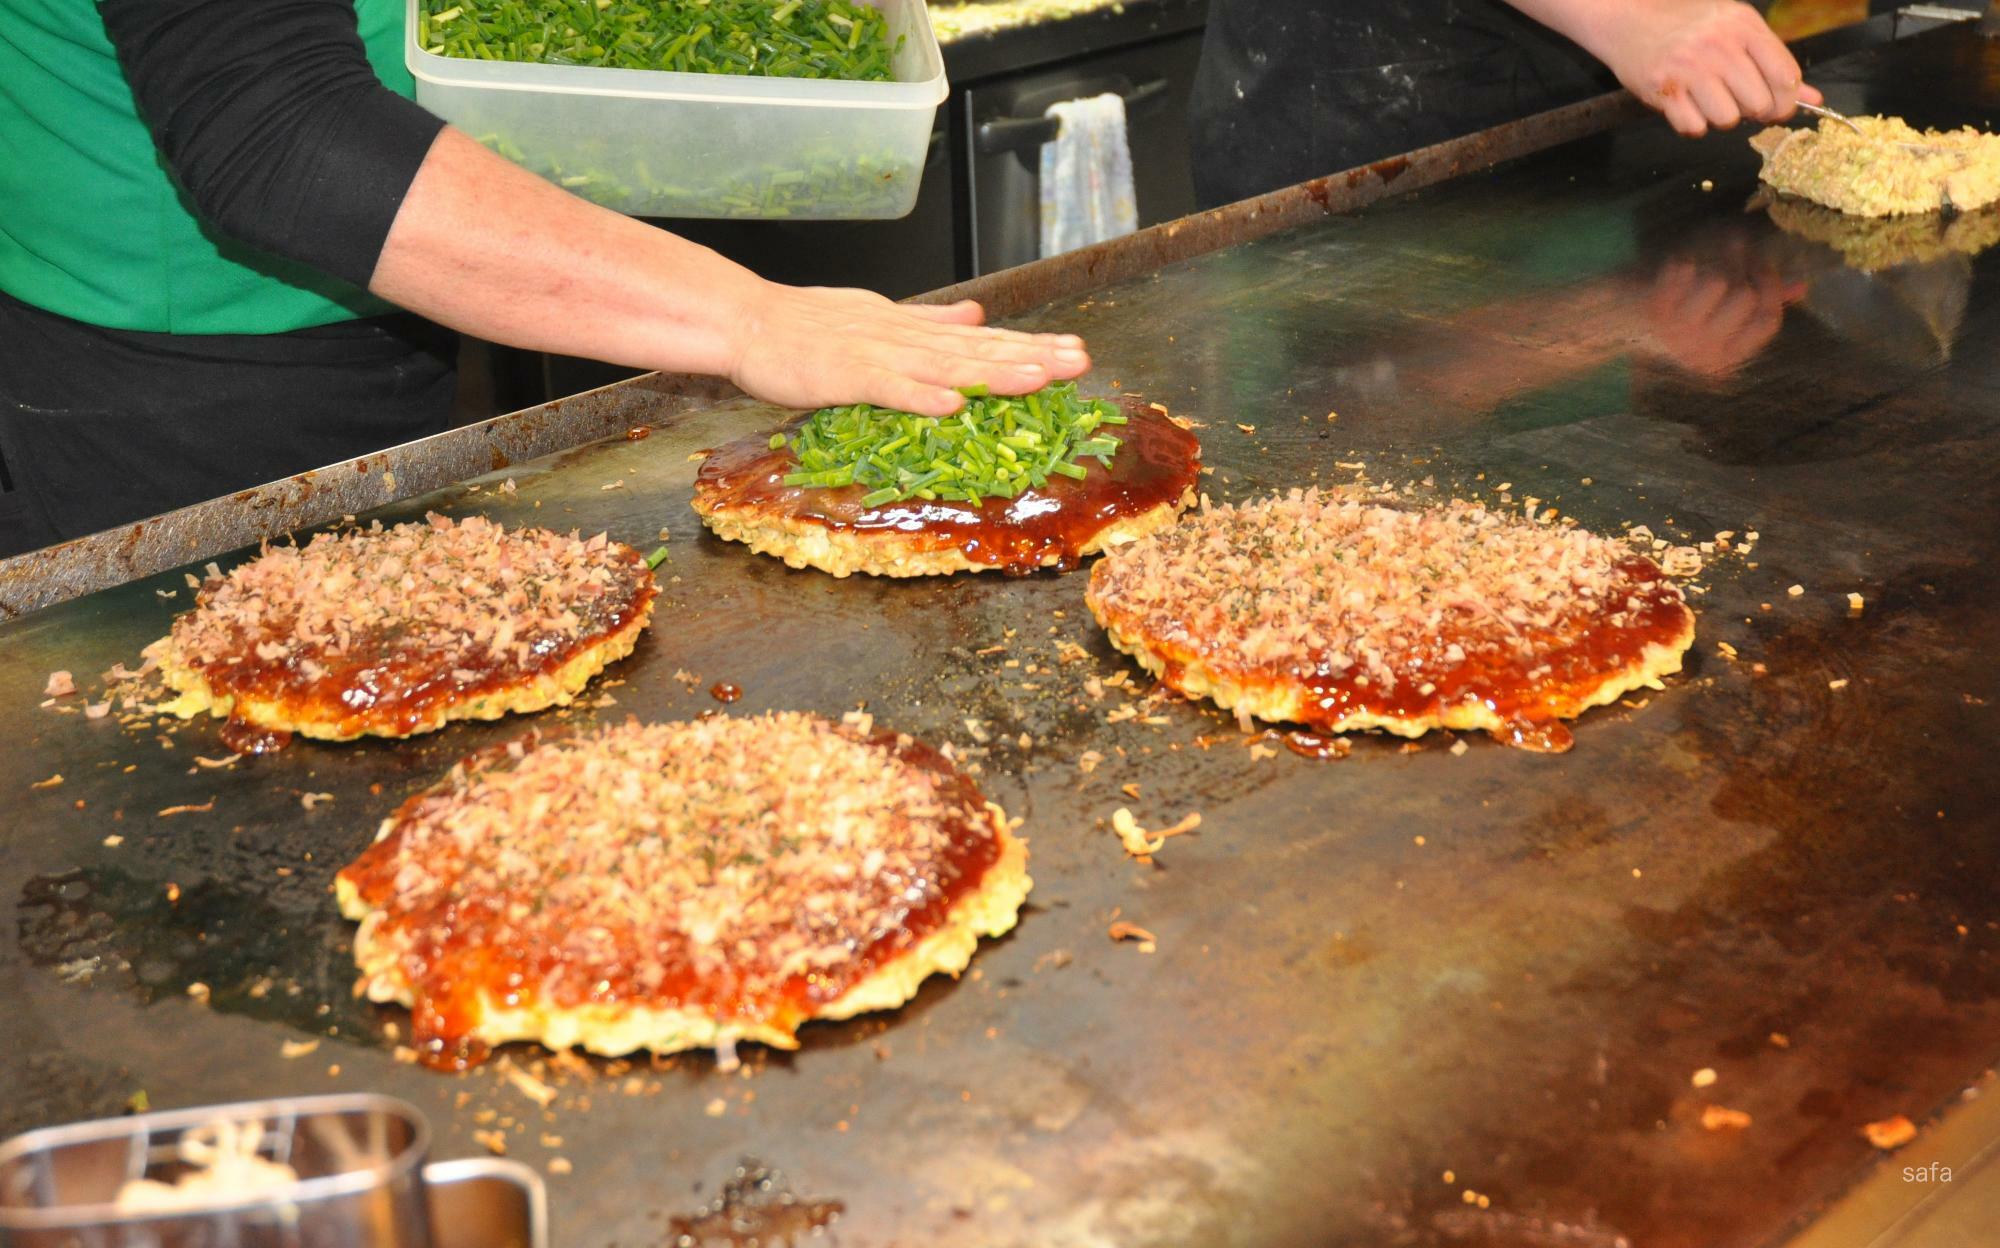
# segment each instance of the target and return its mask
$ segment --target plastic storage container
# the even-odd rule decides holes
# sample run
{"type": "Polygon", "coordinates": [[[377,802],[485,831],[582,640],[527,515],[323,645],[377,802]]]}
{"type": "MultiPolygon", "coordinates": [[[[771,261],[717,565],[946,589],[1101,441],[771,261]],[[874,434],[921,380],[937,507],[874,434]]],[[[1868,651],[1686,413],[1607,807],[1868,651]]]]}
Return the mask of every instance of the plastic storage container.
{"type": "Polygon", "coordinates": [[[627,214],[660,217],[838,219],[902,217],[913,208],[936,114],[948,91],[942,58],[923,0],[865,0],[884,12],[895,53],[892,82],[835,81],[503,62],[445,57],[426,52],[417,43],[419,0],[408,0],[405,61],[415,78],[417,102],[503,155],[586,198],[627,214]]]}

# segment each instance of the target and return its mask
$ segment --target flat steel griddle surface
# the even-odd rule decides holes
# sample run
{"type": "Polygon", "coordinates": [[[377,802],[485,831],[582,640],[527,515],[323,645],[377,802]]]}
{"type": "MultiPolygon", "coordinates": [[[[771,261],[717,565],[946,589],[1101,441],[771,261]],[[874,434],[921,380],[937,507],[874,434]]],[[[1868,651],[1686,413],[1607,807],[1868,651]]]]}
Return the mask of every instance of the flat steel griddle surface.
{"type": "MultiPolygon", "coordinates": [[[[1946,1106],[2000,1054],[1995,720],[2000,675],[2000,252],[1863,275],[1750,210],[1756,161],[1739,136],[1686,145],[1648,122],[1342,218],[1204,257],[1016,318],[1089,336],[1101,392],[1119,382],[1204,423],[1209,491],[1222,498],[1355,475],[1553,504],[1600,531],[1641,522],[1663,535],[1759,532],[1752,556],[1717,558],[1701,578],[1699,644],[1667,691],[1587,715],[1567,756],[1364,742],[1343,762],[1253,756],[1224,715],[1170,700],[1125,720],[1126,693],[1090,702],[1082,683],[1127,672],[1082,609],[1084,574],[894,583],[801,574],[703,536],[687,505],[696,452],[772,418],[744,404],[510,471],[519,493],[454,489],[402,507],[608,531],[645,549],[672,530],[664,596],[651,633],[576,721],[712,711],[711,682],[743,686],[734,714],[782,706],[836,714],[864,700],[882,722],[979,754],[986,791],[1025,821],[1037,886],[1017,931],[892,1015],[808,1028],[803,1049],[721,1074],[708,1057],[544,1073],[557,1098],[543,1110],[496,1067],[448,1077],[394,1059],[399,1012],[360,1005],[327,882],[397,802],[466,753],[528,725],[461,727],[405,744],[313,745],[211,771],[191,760],[225,753],[207,722],[166,738],[35,708],[46,673],[131,663],[189,597],[176,573],[88,596],[0,628],[8,824],[0,856],[0,1131],[114,1111],[140,1088],[159,1106],[337,1089],[405,1095],[433,1117],[446,1156],[500,1130],[513,1157],[574,1167],[551,1177],[555,1233],[567,1245],[804,1242],[812,1227],[836,1244],[1454,1244],[1677,1248],[1762,1245],[1873,1162],[1862,1124],[1946,1106]],[[1129,862],[1101,821],[1122,804],[1153,826],[1199,809],[1205,821],[1148,867],[1129,862]],[[702,1214],[747,1157],[780,1175],[730,1217],[702,1214]],[[1114,913],[1156,932],[1157,953],[1106,939],[1114,913]],[[1748,1112],[1747,1129],[1704,1130],[1708,1105],[1748,1112]]],[[[1931,123],[1994,122],[2000,48],[1952,30],[1822,68],[1831,104],[1931,123]]]]}

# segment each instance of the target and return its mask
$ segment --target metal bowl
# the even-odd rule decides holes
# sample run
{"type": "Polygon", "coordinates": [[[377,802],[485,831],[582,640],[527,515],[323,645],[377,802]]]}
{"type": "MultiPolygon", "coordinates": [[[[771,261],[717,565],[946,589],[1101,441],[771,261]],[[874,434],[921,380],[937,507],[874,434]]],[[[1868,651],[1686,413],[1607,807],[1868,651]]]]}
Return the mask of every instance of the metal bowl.
{"type": "Polygon", "coordinates": [[[417,1109],[391,1097],[361,1094],[249,1102],[96,1121],[34,1131],[0,1145],[0,1248],[450,1248],[474,1242],[485,1248],[546,1248],[545,1200],[539,1177],[523,1166],[490,1158],[427,1164],[431,1130],[417,1109]],[[184,1136],[222,1122],[261,1128],[258,1155],[293,1169],[297,1180],[280,1187],[207,1196],[168,1210],[136,1210],[117,1204],[121,1187],[141,1177],[171,1183],[191,1169],[181,1153],[184,1136]]]}

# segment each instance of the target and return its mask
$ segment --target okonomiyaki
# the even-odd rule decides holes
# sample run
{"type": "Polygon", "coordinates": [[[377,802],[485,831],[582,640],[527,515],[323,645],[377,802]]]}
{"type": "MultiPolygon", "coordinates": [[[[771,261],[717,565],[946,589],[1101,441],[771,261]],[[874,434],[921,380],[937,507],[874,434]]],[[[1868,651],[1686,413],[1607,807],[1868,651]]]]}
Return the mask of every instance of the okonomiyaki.
{"type": "Polygon", "coordinates": [[[1695,626],[1680,591],[1652,561],[1611,539],[1458,501],[1435,507],[1345,497],[1317,490],[1295,490],[1260,502],[1204,508],[1172,528],[1109,554],[1093,568],[1086,602],[1113,642],[1169,687],[1235,711],[1240,719],[1300,724],[1327,733],[1374,729],[1413,738],[1434,729],[1482,730],[1525,748],[1565,749],[1570,736],[1560,722],[1678,670],[1695,626]]]}
{"type": "Polygon", "coordinates": [[[1873,217],[1937,212],[1948,209],[1972,211],[2000,200],[2000,136],[1965,127],[1953,131],[1919,130],[1898,118],[1862,115],[1850,118],[1858,130],[1831,119],[1822,119],[1816,129],[1772,127],[1752,137],[1751,144],[1765,160],[1759,177],[1775,189],[1851,214],[1873,217]]]}
{"type": "Polygon", "coordinates": [[[248,740],[260,733],[344,740],[366,735],[401,737],[433,730],[455,719],[491,719],[567,703],[604,667],[630,653],[650,616],[658,587],[642,555],[602,534],[588,538],[541,529],[510,530],[481,517],[453,520],[433,513],[426,522],[317,535],[305,546],[276,546],[201,585],[194,608],[175,620],[168,635],[148,648],[167,684],[180,694],[166,709],[188,718],[207,710],[248,740]]]}
{"type": "Polygon", "coordinates": [[[856,572],[902,578],[993,569],[1019,574],[1047,567],[1072,568],[1084,558],[1161,529],[1193,501],[1201,448],[1193,434],[1158,408],[1132,400],[1122,406],[1076,396],[1073,383],[1062,383],[1032,395],[1009,398],[974,394],[960,413],[942,419],[859,406],[820,411],[726,445],[707,456],[698,474],[693,505],[713,532],[798,568],[815,568],[843,578],[856,572]]]}
{"type": "Polygon", "coordinates": [[[800,1024],[900,1006],[930,974],[964,969],[980,938],[1009,931],[1029,888],[1025,843],[1011,834],[1005,818],[947,758],[910,737],[793,712],[647,725],[634,721],[563,741],[520,741],[465,760],[436,786],[411,798],[382,825],[376,843],[335,877],[341,912],[361,923],[354,946],[366,997],[411,1006],[420,1055],[437,1065],[466,1066],[503,1041],[524,1040],[612,1055],[714,1046],[726,1052],[742,1039],[793,1049],[800,1024]]]}

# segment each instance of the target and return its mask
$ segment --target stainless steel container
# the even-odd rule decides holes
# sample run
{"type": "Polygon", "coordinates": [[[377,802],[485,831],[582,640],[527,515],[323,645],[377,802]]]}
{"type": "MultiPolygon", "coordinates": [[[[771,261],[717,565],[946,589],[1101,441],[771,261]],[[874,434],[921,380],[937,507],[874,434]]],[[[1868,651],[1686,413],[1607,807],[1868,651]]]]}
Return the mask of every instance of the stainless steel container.
{"type": "Polygon", "coordinates": [[[0,1145],[0,1248],[474,1248],[546,1248],[545,1198],[538,1175],[518,1163],[486,1158],[428,1164],[430,1130],[423,1116],[409,1104],[388,1097],[360,1094],[249,1102],[96,1121],[34,1131],[0,1145]],[[142,1177],[172,1184],[191,1170],[184,1145],[190,1134],[223,1123],[255,1129],[258,1157],[291,1168],[297,1178],[250,1193],[224,1191],[169,1210],[135,1210],[118,1205],[121,1188],[142,1177]]]}

